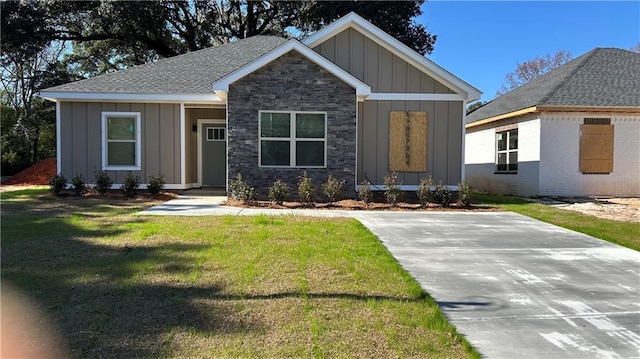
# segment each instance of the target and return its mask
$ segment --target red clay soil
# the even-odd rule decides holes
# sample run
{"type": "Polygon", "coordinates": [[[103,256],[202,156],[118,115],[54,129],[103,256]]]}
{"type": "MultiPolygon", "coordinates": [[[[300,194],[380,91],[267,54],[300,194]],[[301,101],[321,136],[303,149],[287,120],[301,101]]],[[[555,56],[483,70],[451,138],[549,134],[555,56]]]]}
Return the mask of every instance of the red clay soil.
{"type": "Polygon", "coordinates": [[[49,158],[39,162],[11,177],[2,183],[2,185],[22,185],[26,186],[33,185],[48,185],[51,178],[56,175],[57,166],[57,162],[56,158],[49,158]]]}

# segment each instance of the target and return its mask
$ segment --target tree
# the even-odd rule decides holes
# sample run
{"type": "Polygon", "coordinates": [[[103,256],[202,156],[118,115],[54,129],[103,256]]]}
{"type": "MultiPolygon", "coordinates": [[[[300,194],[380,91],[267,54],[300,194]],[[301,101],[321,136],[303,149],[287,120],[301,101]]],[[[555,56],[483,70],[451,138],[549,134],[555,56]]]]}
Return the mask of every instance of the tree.
{"type": "Polygon", "coordinates": [[[52,41],[70,41],[73,45],[73,54],[64,61],[73,69],[89,76],[137,65],[235,40],[262,34],[285,36],[303,36],[350,12],[354,11],[422,54],[431,53],[437,36],[429,34],[423,26],[411,20],[422,13],[420,7],[426,0],[402,1],[277,1],[219,0],[215,1],[189,0],[145,2],[143,7],[138,2],[122,1],[102,1],[84,2],[42,1],[2,2],[3,18],[1,40],[2,50],[27,44],[37,52],[52,41]]]}
{"type": "Polygon", "coordinates": [[[477,101],[473,103],[472,103],[467,106],[467,115],[472,112],[488,103],[487,101],[477,101]]]}
{"type": "Polygon", "coordinates": [[[499,96],[508,92],[513,89],[531,81],[547,72],[568,62],[572,59],[572,55],[568,51],[560,50],[553,55],[548,54],[543,57],[539,56],[523,63],[517,63],[516,70],[507,74],[503,84],[497,92],[496,96],[499,96]]]}
{"type": "Polygon", "coordinates": [[[38,90],[73,80],[57,61],[65,48],[49,46],[35,53],[11,52],[3,52],[0,61],[2,68],[0,83],[2,87],[1,98],[3,115],[2,120],[2,163],[4,168],[16,170],[34,163],[46,157],[55,156],[55,104],[38,97],[38,90]]]}

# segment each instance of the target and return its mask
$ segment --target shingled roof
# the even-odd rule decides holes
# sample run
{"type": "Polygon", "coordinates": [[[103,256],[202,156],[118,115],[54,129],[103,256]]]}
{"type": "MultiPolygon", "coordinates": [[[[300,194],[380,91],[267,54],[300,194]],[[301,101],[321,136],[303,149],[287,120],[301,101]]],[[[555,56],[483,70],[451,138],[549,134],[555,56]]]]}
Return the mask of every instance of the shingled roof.
{"type": "Polygon", "coordinates": [[[212,83],[222,77],[253,61],[287,41],[287,39],[274,36],[256,36],[226,44],[212,47],[160,60],[156,62],[134,67],[128,69],[54,87],[43,90],[40,92],[99,93],[128,94],[212,94],[212,83]]]}
{"type": "Polygon", "coordinates": [[[613,48],[596,48],[583,55],[497,98],[467,115],[467,123],[479,121],[536,106],[589,107],[640,107],[640,53],[613,48]]]}

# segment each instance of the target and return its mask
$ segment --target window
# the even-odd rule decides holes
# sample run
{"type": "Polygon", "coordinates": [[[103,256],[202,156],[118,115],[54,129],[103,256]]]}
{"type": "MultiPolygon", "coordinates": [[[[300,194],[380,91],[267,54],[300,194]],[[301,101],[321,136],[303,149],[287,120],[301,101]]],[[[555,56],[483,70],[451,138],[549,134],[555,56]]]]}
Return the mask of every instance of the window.
{"type": "Polygon", "coordinates": [[[260,166],[271,167],[326,167],[326,113],[308,112],[260,112],[259,117],[260,149],[260,166]]]}
{"type": "Polygon", "coordinates": [[[515,173],[518,169],[518,128],[497,132],[496,133],[496,171],[504,173],[515,173]]]}
{"type": "Polygon", "coordinates": [[[122,170],[140,170],[141,145],[140,144],[140,112],[102,112],[102,160],[103,169],[122,170]]]}
{"type": "Polygon", "coordinates": [[[614,126],[610,124],[611,120],[608,118],[585,118],[583,123],[580,128],[580,142],[579,169],[582,174],[608,174],[613,172],[614,138],[614,126]]]}
{"type": "Polygon", "coordinates": [[[207,141],[224,141],[225,139],[225,128],[221,127],[210,127],[208,128],[207,129],[207,141]]]}

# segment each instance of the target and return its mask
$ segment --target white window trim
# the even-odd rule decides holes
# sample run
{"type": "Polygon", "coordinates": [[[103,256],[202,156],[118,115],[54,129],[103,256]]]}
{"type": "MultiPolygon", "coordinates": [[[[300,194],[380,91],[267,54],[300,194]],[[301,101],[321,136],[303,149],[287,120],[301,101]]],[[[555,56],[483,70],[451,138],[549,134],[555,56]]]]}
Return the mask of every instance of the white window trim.
{"type": "Polygon", "coordinates": [[[141,170],[141,112],[102,112],[102,126],[101,130],[102,142],[102,170],[141,170]],[[107,161],[107,117],[136,117],[136,134],[135,138],[136,158],[136,162],[134,166],[108,166],[107,161]]]}
{"type": "Polygon", "coordinates": [[[328,123],[327,112],[319,111],[277,111],[261,110],[258,114],[258,164],[260,168],[327,168],[327,121],[328,123]],[[289,166],[262,165],[261,149],[263,140],[268,141],[290,141],[290,162],[289,166]],[[262,113],[286,113],[290,115],[290,137],[261,137],[261,117],[262,113]],[[324,129],[325,130],[323,138],[302,138],[298,139],[295,135],[296,127],[296,114],[320,114],[324,115],[325,124],[324,129]],[[324,162],[322,166],[297,166],[296,161],[296,142],[299,141],[315,141],[324,143],[324,162]]]}
{"type": "MultiPolygon", "coordinates": [[[[508,169],[510,164],[509,160],[510,156],[509,157],[510,153],[515,152],[517,153],[519,149],[518,148],[512,149],[509,147],[510,141],[510,136],[511,136],[510,132],[519,130],[516,126],[515,128],[511,128],[495,132],[494,139],[495,137],[495,173],[517,173],[518,169],[514,170],[508,169]],[[506,150],[498,150],[498,142],[497,135],[502,133],[506,134],[506,139],[505,139],[507,147],[506,150]],[[498,169],[499,164],[498,163],[498,155],[502,153],[506,154],[506,159],[507,169],[503,170],[498,169]]],[[[519,160],[515,163],[518,164],[519,160]]]]}
{"type": "Polygon", "coordinates": [[[225,142],[226,140],[226,127],[219,126],[221,127],[212,127],[206,128],[206,141],[209,142],[225,142]],[[217,130],[222,130],[224,138],[220,139],[221,138],[215,138],[216,129],[217,130]],[[209,134],[209,130],[212,130],[212,135],[213,135],[210,139],[209,134]]]}

